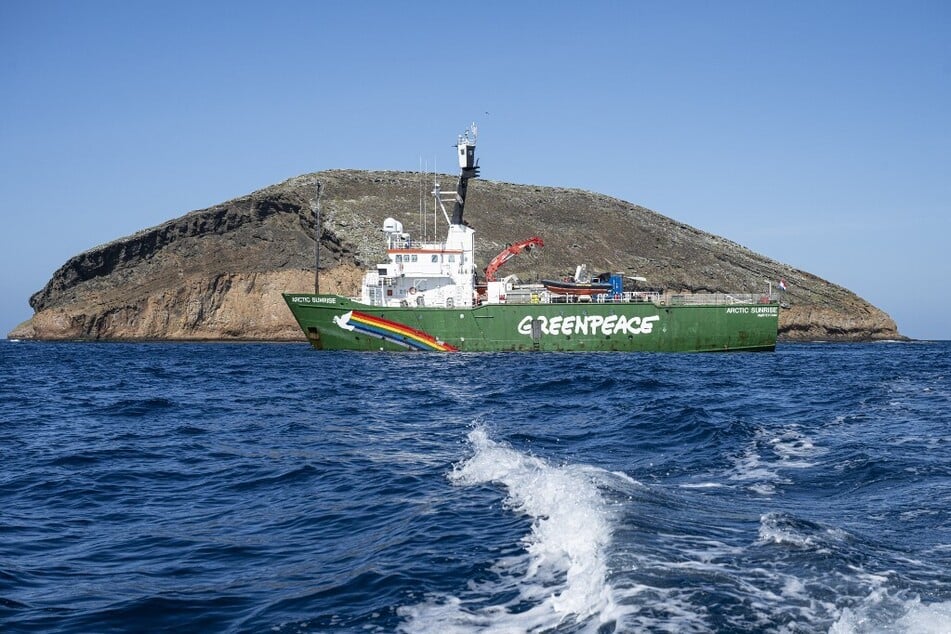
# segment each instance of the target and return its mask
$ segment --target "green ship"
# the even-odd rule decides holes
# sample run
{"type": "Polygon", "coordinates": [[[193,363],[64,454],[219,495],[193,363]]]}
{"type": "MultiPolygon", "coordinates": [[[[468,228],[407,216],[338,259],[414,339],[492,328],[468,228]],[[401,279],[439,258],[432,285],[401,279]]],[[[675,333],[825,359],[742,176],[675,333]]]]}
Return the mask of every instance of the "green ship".
{"type": "Polygon", "coordinates": [[[313,348],[327,350],[478,352],[519,351],[642,351],[679,352],[726,351],[773,351],[776,343],[779,305],[770,295],[731,293],[689,294],[625,286],[624,276],[612,272],[592,278],[581,265],[571,278],[524,284],[512,276],[496,280],[497,269],[521,251],[544,245],[538,236],[509,246],[491,261],[481,282],[476,278],[474,229],[462,221],[469,179],[478,178],[479,168],[475,157],[476,129],[473,124],[457,141],[460,174],[450,218],[437,184],[432,192],[449,226],[443,242],[416,242],[393,217],[383,221],[388,260],[365,273],[359,299],[319,293],[284,293],[284,299],[313,348]]]}

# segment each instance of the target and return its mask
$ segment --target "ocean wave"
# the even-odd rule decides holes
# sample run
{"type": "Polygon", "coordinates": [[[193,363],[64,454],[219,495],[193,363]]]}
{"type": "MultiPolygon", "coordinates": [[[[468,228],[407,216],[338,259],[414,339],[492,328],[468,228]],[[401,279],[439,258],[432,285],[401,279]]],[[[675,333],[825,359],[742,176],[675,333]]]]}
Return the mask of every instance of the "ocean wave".
{"type": "Polygon", "coordinates": [[[133,399],[121,399],[108,405],[104,406],[100,409],[100,413],[105,416],[124,417],[141,417],[153,414],[158,410],[173,408],[177,405],[173,400],[162,397],[151,397],[153,398],[133,399]]]}
{"type": "Polygon", "coordinates": [[[829,634],[946,634],[951,631],[951,601],[928,603],[923,602],[920,597],[904,598],[901,593],[893,594],[885,590],[876,590],[856,606],[843,608],[838,618],[829,630],[829,634]]]}
{"type": "Polygon", "coordinates": [[[832,551],[829,543],[836,542],[842,542],[850,537],[848,533],[841,529],[823,527],[816,523],[792,517],[788,514],[779,512],[773,512],[763,515],[760,519],[759,536],[759,544],[789,545],[821,553],[828,553],[832,551]]]}
{"type": "Polygon", "coordinates": [[[484,428],[478,427],[467,436],[474,455],[453,469],[449,478],[459,486],[477,486],[489,483],[502,484],[507,490],[506,509],[532,518],[531,532],[523,537],[521,552],[497,561],[493,567],[494,577],[486,581],[470,581],[468,590],[457,596],[432,597],[423,604],[401,608],[399,613],[406,619],[401,628],[407,632],[446,632],[476,629],[519,632],[548,631],[566,622],[591,631],[616,623],[623,615],[608,579],[608,562],[606,553],[611,537],[610,517],[596,480],[598,476],[619,477],[586,465],[557,467],[491,439],[484,428]]]}
{"type": "Polygon", "coordinates": [[[754,438],[747,443],[742,451],[734,455],[732,468],[725,474],[728,480],[739,484],[760,495],[769,496],[776,494],[779,488],[794,482],[789,474],[790,470],[806,469],[816,466],[818,459],[826,453],[825,449],[815,444],[814,440],[800,429],[798,425],[774,428],[765,426],[756,429],[754,438]]]}

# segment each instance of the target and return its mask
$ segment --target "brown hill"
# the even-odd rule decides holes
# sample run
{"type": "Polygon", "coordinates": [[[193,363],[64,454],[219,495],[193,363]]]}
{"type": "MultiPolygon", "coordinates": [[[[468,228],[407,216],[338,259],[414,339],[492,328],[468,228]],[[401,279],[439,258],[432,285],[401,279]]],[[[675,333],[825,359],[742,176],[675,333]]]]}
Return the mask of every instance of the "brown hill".
{"type": "MultiPolygon", "coordinates": [[[[322,182],[321,291],[356,295],[363,268],[385,258],[380,230],[385,217],[396,217],[414,235],[423,221],[432,236],[433,210],[420,214],[421,175],[399,172],[327,171],[304,175],[92,249],[68,260],[30,301],[35,316],[11,332],[9,337],[45,339],[145,339],[304,340],[281,298],[281,291],[313,291],[315,183],[322,182]]],[[[516,258],[502,270],[528,280],[572,273],[576,264],[587,263],[590,271],[620,271],[646,277],[650,286],[693,291],[764,292],[767,280],[787,280],[789,308],[780,312],[781,339],[864,340],[900,337],[892,318],[845,288],[762,256],[728,240],[688,226],[637,205],[586,191],[476,180],[470,184],[465,219],[476,228],[478,263],[482,269],[507,243],[537,234],[547,242],[537,258],[516,258]]],[[[440,176],[444,189],[454,190],[455,176],[440,176]]],[[[446,229],[440,212],[439,236],[446,229]]]]}

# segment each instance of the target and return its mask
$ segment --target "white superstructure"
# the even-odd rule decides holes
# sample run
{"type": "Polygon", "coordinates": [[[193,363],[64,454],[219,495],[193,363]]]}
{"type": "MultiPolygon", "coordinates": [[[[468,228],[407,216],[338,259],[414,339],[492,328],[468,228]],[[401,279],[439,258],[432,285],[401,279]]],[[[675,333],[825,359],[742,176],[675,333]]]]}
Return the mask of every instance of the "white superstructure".
{"type": "Polygon", "coordinates": [[[383,230],[386,236],[388,261],[377,265],[375,269],[367,272],[363,280],[361,301],[366,304],[380,306],[468,307],[473,305],[475,292],[474,230],[465,225],[450,225],[445,242],[414,242],[399,221],[389,218],[384,223],[383,230]]]}
{"type": "Polygon", "coordinates": [[[433,194],[448,224],[447,236],[444,242],[414,242],[408,233],[404,233],[402,223],[390,217],[384,221],[383,230],[386,237],[388,260],[365,274],[362,286],[361,301],[367,305],[382,306],[472,307],[476,301],[474,253],[474,230],[462,221],[468,179],[478,177],[478,167],[475,158],[476,129],[474,125],[458,138],[459,162],[461,173],[455,196],[452,217],[446,212],[438,185],[433,189],[433,194]]]}

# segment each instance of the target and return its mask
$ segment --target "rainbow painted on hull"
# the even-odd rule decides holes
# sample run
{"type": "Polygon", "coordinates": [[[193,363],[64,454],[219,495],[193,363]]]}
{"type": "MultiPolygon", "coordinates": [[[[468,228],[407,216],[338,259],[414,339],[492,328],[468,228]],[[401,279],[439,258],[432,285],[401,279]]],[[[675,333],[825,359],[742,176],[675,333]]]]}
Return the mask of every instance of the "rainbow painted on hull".
{"type": "Polygon", "coordinates": [[[346,330],[355,331],[408,348],[426,351],[451,352],[459,351],[456,347],[441,341],[424,332],[396,322],[357,311],[349,311],[340,316],[336,316],[332,319],[336,325],[346,330]]]}

